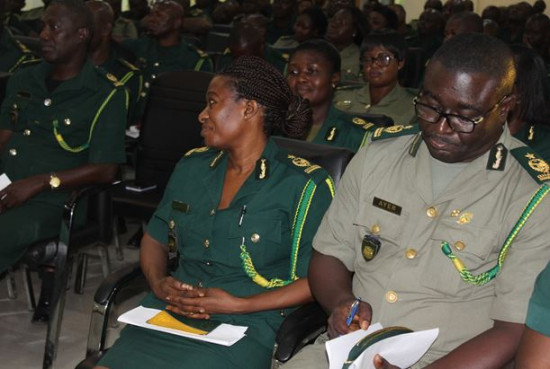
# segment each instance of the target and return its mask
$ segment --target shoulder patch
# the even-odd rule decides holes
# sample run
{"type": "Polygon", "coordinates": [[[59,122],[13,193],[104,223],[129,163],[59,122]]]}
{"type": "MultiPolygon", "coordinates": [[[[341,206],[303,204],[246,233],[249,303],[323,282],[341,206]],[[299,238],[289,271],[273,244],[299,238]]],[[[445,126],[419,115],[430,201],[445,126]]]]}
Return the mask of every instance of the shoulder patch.
{"type": "Polygon", "coordinates": [[[21,51],[22,52],[26,54],[31,54],[31,50],[23,43],[20,41],[14,38],[13,40],[21,51]]]}
{"type": "Polygon", "coordinates": [[[122,58],[117,58],[117,59],[119,62],[120,63],[128,68],[133,71],[139,71],[139,68],[126,60],[122,58]]]}
{"type": "Polygon", "coordinates": [[[288,158],[293,167],[304,172],[306,174],[310,176],[316,183],[320,183],[320,182],[325,180],[328,176],[327,172],[320,166],[316,164],[311,163],[311,162],[303,158],[290,154],[286,157],[288,158]]]}
{"type": "Polygon", "coordinates": [[[516,148],[510,151],[514,157],[538,184],[541,184],[550,180],[550,165],[539,156],[534,150],[527,146],[516,148]]]}
{"type": "Polygon", "coordinates": [[[353,124],[363,128],[364,130],[368,130],[376,126],[375,125],[375,124],[371,122],[367,122],[367,121],[359,117],[355,117],[351,120],[353,124]]]}
{"type": "Polygon", "coordinates": [[[96,70],[106,79],[110,82],[116,87],[120,87],[124,85],[117,79],[118,78],[101,67],[97,67],[96,70]]]}
{"type": "Polygon", "coordinates": [[[26,60],[21,63],[21,67],[26,67],[36,65],[42,62],[42,59],[38,58],[34,59],[32,59],[26,60]]]}
{"type": "Polygon", "coordinates": [[[202,147],[196,148],[190,150],[184,154],[184,157],[186,157],[197,154],[206,152],[210,150],[210,148],[206,146],[202,147]]]}
{"type": "Polygon", "coordinates": [[[208,56],[208,54],[202,50],[198,48],[195,47],[196,52],[198,53],[201,58],[207,58],[208,56]]]}
{"type": "Polygon", "coordinates": [[[419,132],[419,128],[418,125],[406,125],[408,126],[400,125],[396,125],[394,126],[377,128],[374,132],[372,139],[374,141],[387,138],[394,137],[399,137],[399,136],[415,134],[419,132]]]}

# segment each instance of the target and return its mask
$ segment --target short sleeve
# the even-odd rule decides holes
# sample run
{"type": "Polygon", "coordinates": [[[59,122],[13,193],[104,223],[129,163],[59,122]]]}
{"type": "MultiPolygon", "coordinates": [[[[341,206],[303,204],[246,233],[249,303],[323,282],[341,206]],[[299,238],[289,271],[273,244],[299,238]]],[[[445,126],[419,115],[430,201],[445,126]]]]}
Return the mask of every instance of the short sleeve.
{"type": "Polygon", "coordinates": [[[548,263],[545,269],[538,276],[535,284],[534,291],[531,297],[529,304],[526,322],[526,325],[530,328],[546,336],[550,337],[550,263],[548,263]]]}

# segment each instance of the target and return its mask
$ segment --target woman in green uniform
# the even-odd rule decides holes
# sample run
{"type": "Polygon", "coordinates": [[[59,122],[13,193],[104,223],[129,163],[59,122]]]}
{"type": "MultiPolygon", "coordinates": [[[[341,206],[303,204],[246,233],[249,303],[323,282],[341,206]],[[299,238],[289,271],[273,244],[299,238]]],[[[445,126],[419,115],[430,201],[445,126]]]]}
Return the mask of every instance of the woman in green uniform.
{"type": "Polygon", "coordinates": [[[404,88],[398,83],[399,72],[405,64],[406,44],[402,36],[394,33],[368,35],[363,44],[361,54],[363,73],[363,78],[366,84],[357,88],[344,88],[337,92],[335,99],[336,107],[344,111],[359,114],[363,113],[382,114],[391,117],[396,125],[408,125],[416,120],[413,103],[413,99],[418,91],[404,88]]]}
{"type": "Polygon", "coordinates": [[[237,59],[213,79],[207,92],[207,107],[198,115],[207,147],[189,151],[176,167],[160,204],[150,222],[141,245],[141,265],[152,291],[141,303],[146,307],[162,309],[199,320],[206,319],[249,327],[245,337],[230,347],[212,344],[132,326],[126,327],[100,364],[112,368],[269,368],[276,330],[289,310],[312,299],[306,277],[313,236],[332,197],[332,182],[324,170],[280,149],[268,136],[275,128],[292,137],[303,137],[312,116],[307,101],[293,95],[284,78],[276,69],[259,57],[245,56],[237,59]],[[168,248],[176,246],[179,253],[178,268],[171,276],[167,269],[168,248]]]}
{"type": "Polygon", "coordinates": [[[366,122],[362,119],[352,116],[335,108],[332,103],[335,89],[340,80],[340,56],[337,49],[325,40],[312,40],[303,43],[297,47],[291,56],[289,64],[287,79],[292,90],[310,102],[312,110],[312,125],[306,138],[307,141],[345,147],[355,152],[359,149],[373,125],[366,122]]]}

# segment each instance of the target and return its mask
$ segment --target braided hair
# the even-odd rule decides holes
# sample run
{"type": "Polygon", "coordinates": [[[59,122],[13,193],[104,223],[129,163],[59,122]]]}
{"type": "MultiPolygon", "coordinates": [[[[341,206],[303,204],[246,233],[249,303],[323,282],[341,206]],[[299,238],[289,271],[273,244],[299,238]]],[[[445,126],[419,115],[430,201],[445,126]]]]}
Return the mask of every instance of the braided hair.
{"type": "Polygon", "coordinates": [[[236,59],[222,70],[219,75],[230,77],[232,87],[236,94],[238,99],[243,98],[257,101],[264,109],[264,131],[268,136],[275,132],[291,138],[302,139],[307,135],[312,122],[312,112],[308,101],[293,93],[282,74],[274,67],[263,59],[258,57],[245,55],[236,59]]]}

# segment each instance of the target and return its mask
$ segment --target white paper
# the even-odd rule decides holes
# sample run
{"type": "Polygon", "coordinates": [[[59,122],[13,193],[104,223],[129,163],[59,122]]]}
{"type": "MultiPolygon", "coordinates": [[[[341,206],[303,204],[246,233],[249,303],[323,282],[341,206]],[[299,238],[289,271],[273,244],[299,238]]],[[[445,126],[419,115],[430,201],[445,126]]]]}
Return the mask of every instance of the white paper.
{"type": "MultiPolygon", "coordinates": [[[[350,367],[350,369],[374,369],[373,359],[376,354],[380,354],[383,357],[391,364],[401,368],[408,368],[418,361],[427,351],[438,336],[439,328],[403,334],[385,339],[370,346],[356,359],[350,367]]],[[[341,369],[351,349],[360,339],[373,332],[383,327],[378,323],[370,326],[366,331],[359,330],[326,342],[326,348],[329,359],[330,369],[341,369]]]]}
{"type": "Polygon", "coordinates": [[[166,328],[147,323],[147,321],[162,311],[157,309],[146,308],[142,306],[139,306],[125,313],[118,318],[119,322],[135,325],[141,327],[189,338],[226,346],[231,346],[245,336],[245,333],[248,327],[244,326],[237,326],[223,323],[210,332],[206,335],[201,335],[189,333],[174,329],[166,328]]]}
{"type": "Polygon", "coordinates": [[[135,126],[131,126],[127,129],[126,130],[126,136],[136,139],[139,138],[140,134],[140,131],[138,127],[134,125],[135,126]]]}
{"type": "Polygon", "coordinates": [[[11,185],[11,181],[5,173],[4,173],[0,175],[0,191],[7,187],[10,183],[11,185]]]}

